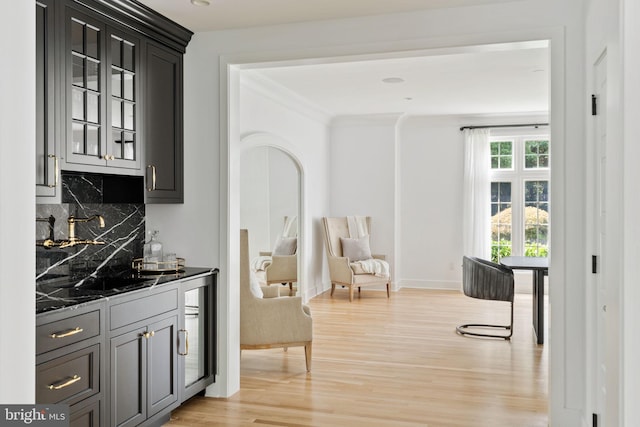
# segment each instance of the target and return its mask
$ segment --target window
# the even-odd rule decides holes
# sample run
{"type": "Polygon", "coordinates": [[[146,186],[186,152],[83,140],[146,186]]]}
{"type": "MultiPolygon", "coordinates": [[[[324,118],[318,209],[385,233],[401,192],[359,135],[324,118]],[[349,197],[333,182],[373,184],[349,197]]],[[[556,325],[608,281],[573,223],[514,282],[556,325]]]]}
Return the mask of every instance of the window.
{"type": "Polygon", "coordinates": [[[548,256],[549,217],[550,141],[545,134],[536,136],[492,137],[490,141],[491,169],[491,240],[492,260],[497,263],[502,257],[511,255],[548,256]]]}

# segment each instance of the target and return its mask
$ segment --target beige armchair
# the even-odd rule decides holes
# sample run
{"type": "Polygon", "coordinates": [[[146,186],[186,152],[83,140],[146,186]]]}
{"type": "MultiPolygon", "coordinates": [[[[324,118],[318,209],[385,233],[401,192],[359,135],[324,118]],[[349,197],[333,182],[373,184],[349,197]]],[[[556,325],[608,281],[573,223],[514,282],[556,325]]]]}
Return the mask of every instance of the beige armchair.
{"type": "Polygon", "coordinates": [[[261,271],[256,271],[256,275],[261,282],[268,286],[275,283],[285,284],[289,285],[290,294],[293,294],[293,283],[298,282],[297,273],[297,255],[272,255],[272,252],[268,251],[260,252],[260,256],[271,256],[271,262],[261,271]]]}
{"type": "MultiPolygon", "coordinates": [[[[352,233],[349,229],[348,221],[347,217],[323,217],[323,224],[326,250],[327,254],[331,284],[331,295],[333,296],[336,285],[340,285],[344,287],[348,287],[349,293],[349,302],[353,301],[354,289],[356,286],[360,292],[362,286],[382,285],[386,286],[387,297],[390,296],[389,290],[390,278],[388,272],[373,274],[363,268],[364,262],[354,261],[343,255],[343,247],[341,238],[352,238],[352,233]]],[[[365,233],[369,234],[371,227],[371,218],[366,216],[365,233]]],[[[384,255],[371,255],[371,258],[383,260],[385,259],[384,255]]]]}
{"type": "Polygon", "coordinates": [[[300,297],[274,298],[259,298],[251,292],[248,235],[248,230],[240,230],[240,346],[241,350],[255,349],[284,348],[299,346],[304,346],[307,372],[311,370],[312,345],[312,320],[308,306],[303,305],[300,297]]]}
{"type": "MultiPolygon", "coordinates": [[[[262,251],[258,254],[261,258],[268,257],[269,260],[265,263],[264,269],[259,270],[255,270],[256,276],[263,285],[269,286],[276,283],[289,285],[289,295],[295,295],[294,284],[298,281],[297,268],[297,243],[296,243],[292,254],[273,255],[272,251],[262,251]]],[[[283,239],[297,238],[297,217],[284,217],[283,239]]]]}

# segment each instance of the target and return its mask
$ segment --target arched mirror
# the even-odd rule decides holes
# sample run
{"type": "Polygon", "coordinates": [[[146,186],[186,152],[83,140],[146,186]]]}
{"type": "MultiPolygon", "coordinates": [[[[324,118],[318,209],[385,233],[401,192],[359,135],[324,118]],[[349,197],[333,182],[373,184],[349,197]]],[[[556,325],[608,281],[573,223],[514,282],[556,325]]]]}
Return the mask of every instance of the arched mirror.
{"type": "Polygon", "coordinates": [[[300,294],[298,269],[300,224],[300,172],[297,164],[285,151],[270,145],[250,146],[241,152],[240,163],[240,227],[249,230],[249,245],[252,279],[257,281],[263,289],[268,288],[270,293],[274,291],[273,287],[278,287],[280,296],[300,294]]]}

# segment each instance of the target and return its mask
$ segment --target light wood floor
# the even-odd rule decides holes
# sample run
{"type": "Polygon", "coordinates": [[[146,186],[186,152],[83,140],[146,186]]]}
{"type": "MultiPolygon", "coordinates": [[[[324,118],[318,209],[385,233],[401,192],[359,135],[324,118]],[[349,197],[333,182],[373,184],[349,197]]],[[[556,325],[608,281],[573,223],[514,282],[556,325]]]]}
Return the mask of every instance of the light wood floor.
{"type": "Polygon", "coordinates": [[[167,427],[209,426],[394,426],[486,426],[495,427],[546,426],[548,422],[547,409],[547,348],[535,344],[531,323],[531,295],[516,295],[514,336],[511,341],[468,338],[455,334],[455,325],[469,322],[508,323],[508,303],[482,301],[469,298],[456,291],[402,289],[387,299],[384,292],[365,290],[349,304],[347,291],[337,289],[333,299],[326,292],[310,301],[314,323],[313,364],[311,374],[306,374],[303,348],[243,351],[241,365],[241,391],[226,399],[195,397],[175,411],[167,427]]]}

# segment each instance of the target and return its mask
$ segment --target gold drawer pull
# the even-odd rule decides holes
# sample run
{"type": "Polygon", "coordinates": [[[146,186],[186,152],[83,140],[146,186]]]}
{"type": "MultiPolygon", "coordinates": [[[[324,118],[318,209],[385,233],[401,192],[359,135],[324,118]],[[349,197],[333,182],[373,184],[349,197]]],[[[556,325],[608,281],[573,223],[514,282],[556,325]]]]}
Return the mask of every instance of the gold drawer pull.
{"type": "Polygon", "coordinates": [[[153,331],[149,332],[146,332],[142,334],[143,337],[147,339],[151,338],[152,337],[155,335],[155,332],[153,331]]]}
{"type": "Polygon", "coordinates": [[[83,328],[77,327],[76,328],[61,332],[57,332],[50,335],[51,338],[62,338],[77,334],[81,332],[83,332],[83,328]]]}
{"type": "Polygon", "coordinates": [[[81,380],[81,376],[75,375],[64,382],[51,384],[48,387],[48,389],[53,390],[59,390],[75,383],[80,380],[81,380]]]}

